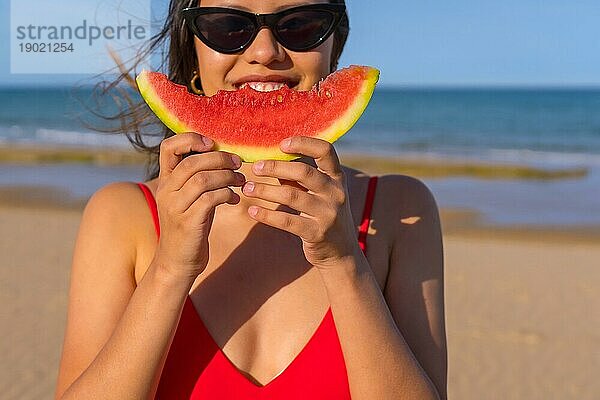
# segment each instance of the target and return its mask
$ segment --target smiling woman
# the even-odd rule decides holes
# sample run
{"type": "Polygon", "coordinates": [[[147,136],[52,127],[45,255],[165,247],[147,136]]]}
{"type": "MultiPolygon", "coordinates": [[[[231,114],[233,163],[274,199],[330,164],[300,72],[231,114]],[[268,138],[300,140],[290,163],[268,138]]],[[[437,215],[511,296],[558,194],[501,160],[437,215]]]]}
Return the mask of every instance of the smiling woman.
{"type": "MultiPolygon", "coordinates": [[[[103,126],[102,130],[111,133],[124,133],[134,147],[148,154],[148,163],[147,180],[158,177],[158,159],[160,146],[149,144],[144,136],[162,136],[166,139],[174,133],[157,123],[155,117],[144,101],[133,102],[127,90],[119,87],[121,83],[126,82],[137,90],[133,77],[138,73],[139,65],[154,53],[166,51],[167,55],[161,62],[157,69],[164,69],[169,79],[175,83],[187,86],[191,92],[197,92],[209,95],[214,94],[219,87],[211,85],[211,75],[219,60],[223,55],[213,50],[197,58],[197,52],[203,52],[202,46],[197,47],[195,43],[200,41],[201,34],[194,40],[194,30],[198,31],[198,21],[193,17],[200,2],[195,0],[174,0],[170,2],[168,13],[162,30],[152,37],[146,46],[139,51],[137,59],[132,65],[126,66],[117,59],[121,73],[114,82],[105,81],[98,84],[96,90],[101,96],[114,96],[114,108],[121,109],[117,114],[104,115],[107,121],[120,121],[115,130],[103,126]],[[186,15],[195,22],[191,24],[185,21],[186,15]],[[202,69],[198,63],[203,63],[202,69]]],[[[257,89],[277,88],[277,84],[284,82],[291,88],[308,91],[312,86],[311,79],[318,79],[337,69],[338,63],[349,34],[349,20],[346,12],[338,13],[331,19],[333,11],[329,9],[324,13],[334,30],[317,36],[319,46],[324,49],[320,53],[328,58],[329,66],[305,78],[302,87],[300,83],[302,76],[292,70],[282,74],[280,68],[270,71],[268,75],[262,74],[245,74],[222,83],[229,90],[239,89],[242,84],[251,84],[257,89]],[[275,85],[263,86],[273,81],[275,85]],[[331,39],[322,43],[325,38],[331,39]]],[[[237,12],[247,13],[249,8],[244,7],[244,2],[238,2],[235,8],[228,9],[237,12]]],[[[332,0],[325,6],[345,6],[344,0],[332,0]]],[[[281,10],[290,7],[283,2],[274,2],[273,8],[281,10]]],[[[229,2],[216,2],[202,1],[202,9],[214,4],[229,4],[229,2]]],[[[299,22],[298,18],[291,19],[288,14],[287,19],[288,24],[299,22]]],[[[103,109],[93,111],[100,115],[107,112],[103,109]]],[[[306,22],[306,15],[301,15],[302,21],[306,22]]],[[[313,51],[302,53],[308,56],[313,51]]],[[[297,1],[288,3],[298,5],[297,1]]],[[[314,11],[311,11],[310,17],[314,16],[314,11]]],[[[240,23],[236,20],[228,23],[240,23]]],[[[300,34],[307,33],[296,30],[300,34]]],[[[259,34],[257,28],[254,33],[259,34]]],[[[231,37],[232,32],[226,34],[231,37]]]]}
{"type": "MultiPolygon", "coordinates": [[[[75,248],[72,267],[68,318],[56,396],[64,400],[83,397],[161,399],[418,399],[446,398],[446,344],[444,318],[442,244],[437,206],[429,190],[418,180],[401,175],[373,176],[341,165],[333,145],[323,140],[299,135],[290,123],[288,137],[279,143],[281,152],[303,156],[296,162],[263,159],[245,164],[237,155],[215,150],[213,140],[194,132],[175,134],[165,129],[162,143],[154,149],[144,145],[141,134],[151,114],[145,106],[128,103],[122,128],[133,129],[133,143],[157,155],[147,182],[109,184],[93,195],[86,206],[75,248]]],[[[154,51],[168,38],[169,52],[165,62],[171,80],[211,95],[220,90],[274,90],[283,83],[298,91],[308,90],[335,69],[348,33],[348,21],[343,0],[334,4],[292,0],[204,0],[200,3],[173,0],[164,28],[144,51],[154,51]]],[[[132,68],[123,67],[119,81],[130,79],[132,68]]]]}

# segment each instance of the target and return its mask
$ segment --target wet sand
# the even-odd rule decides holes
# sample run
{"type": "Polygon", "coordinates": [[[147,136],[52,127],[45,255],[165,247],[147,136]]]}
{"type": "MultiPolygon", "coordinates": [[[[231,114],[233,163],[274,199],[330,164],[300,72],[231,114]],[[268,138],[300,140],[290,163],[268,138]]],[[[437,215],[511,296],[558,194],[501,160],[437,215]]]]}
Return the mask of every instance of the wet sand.
{"type": "MultiPolygon", "coordinates": [[[[600,316],[596,311],[600,303],[600,228],[556,228],[498,227],[482,225],[478,215],[468,210],[441,210],[444,228],[447,331],[449,350],[449,399],[597,399],[600,388],[596,373],[600,368],[600,316]]],[[[0,392],[4,399],[45,399],[53,396],[64,331],[71,255],[84,201],[68,201],[64,193],[42,188],[13,186],[0,191],[0,340],[0,392]]]]}
{"type": "MultiPolygon", "coordinates": [[[[430,178],[441,178],[453,176],[465,176],[496,180],[501,179],[549,180],[584,178],[589,172],[589,168],[580,166],[574,167],[550,168],[537,167],[530,165],[454,159],[431,159],[420,157],[395,156],[348,152],[341,150],[339,154],[342,163],[348,166],[374,174],[391,173],[399,173],[414,176],[430,178]]],[[[27,144],[0,144],[0,163],[11,163],[23,165],[34,165],[56,163],[90,164],[100,166],[127,166],[144,164],[147,160],[145,155],[127,148],[90,148],[71,146],[58,147],[54,145],[43,146],[27,144]]]]}

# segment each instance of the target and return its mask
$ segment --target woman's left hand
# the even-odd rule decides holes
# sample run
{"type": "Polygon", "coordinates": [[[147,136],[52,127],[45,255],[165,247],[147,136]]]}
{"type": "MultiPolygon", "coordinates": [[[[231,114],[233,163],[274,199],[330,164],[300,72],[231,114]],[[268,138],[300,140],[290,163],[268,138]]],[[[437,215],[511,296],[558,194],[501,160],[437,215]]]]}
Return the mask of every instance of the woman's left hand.
{"type": "Polygon", "coordinates": [[[282,181],[290,181],[299,185],[270,185],[247,181],[242,190],[246,196],[265,200],[286,206],[300,213],[292,213],[280,210],[269,210],[262,207],[252,206],[247,210],[251,217],[260,222],[291,233],[301,238],[306,259],[313,265],[320,269],[330,268],[346,258],[356,256],[360,251],[351,212],[345,174],[342,169],[337,155],[332,145],[324,140],[298,136],[281,141],[280,149],[285,152],[307,156],[315,160],[317,168],[301,162],[293,162],[270,160],[254,162],[253,170],[256,175],[277,178],[282,181]]]}

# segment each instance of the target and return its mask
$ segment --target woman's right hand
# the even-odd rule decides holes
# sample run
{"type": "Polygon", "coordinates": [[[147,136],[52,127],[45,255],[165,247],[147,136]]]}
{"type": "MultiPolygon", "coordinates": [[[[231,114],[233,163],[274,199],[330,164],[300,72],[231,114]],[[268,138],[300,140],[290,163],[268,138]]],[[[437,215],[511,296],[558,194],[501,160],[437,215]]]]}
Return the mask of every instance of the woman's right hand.
{"type": "Polygon", "coordinates": [[[161,232],[155,257],[160,268],[179,279],[187,279],[192,283],[198,275],[204,271],[209,259],[208,239],[214,216],[215,207],[220,204],[238,204],[241,198],[227,186],[242,186],[245,181],[244,175],[234,170],[241,168],[240,156],[220,151],[211,151],[214,145],[212,140],[195,133],[184,133],[167,138],[161,143],[159,160],[160,170],[156,198],[161,232]],[[190,152],[198,153],[183,157],[190,152]]]}

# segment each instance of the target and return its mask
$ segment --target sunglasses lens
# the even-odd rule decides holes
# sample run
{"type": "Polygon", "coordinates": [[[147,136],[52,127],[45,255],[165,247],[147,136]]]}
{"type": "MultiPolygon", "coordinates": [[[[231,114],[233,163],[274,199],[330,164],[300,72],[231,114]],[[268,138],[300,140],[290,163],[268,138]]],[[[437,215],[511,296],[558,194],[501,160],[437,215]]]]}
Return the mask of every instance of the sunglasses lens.
{"type": "Polygon", "coordinates": [[[284,46],[291,50],[309,48],[317,44],[330,30],[334,22],[334,17],[331,13],[320,11],[300,11],[285,16],[280,19],[276,28],[279,35],[284,46]]]}
{"type": "Polygon", "coordinates": [[[202,35],[207,42],[221,49],[230,50],[234,50],[239,48],[248,42],[252,37],[255,28],[253,22],[249,19],[243,16],[223,13],[212,13],[214,14],[199,15],[194,19],[194,23],[198,32],[202,35]]]}

